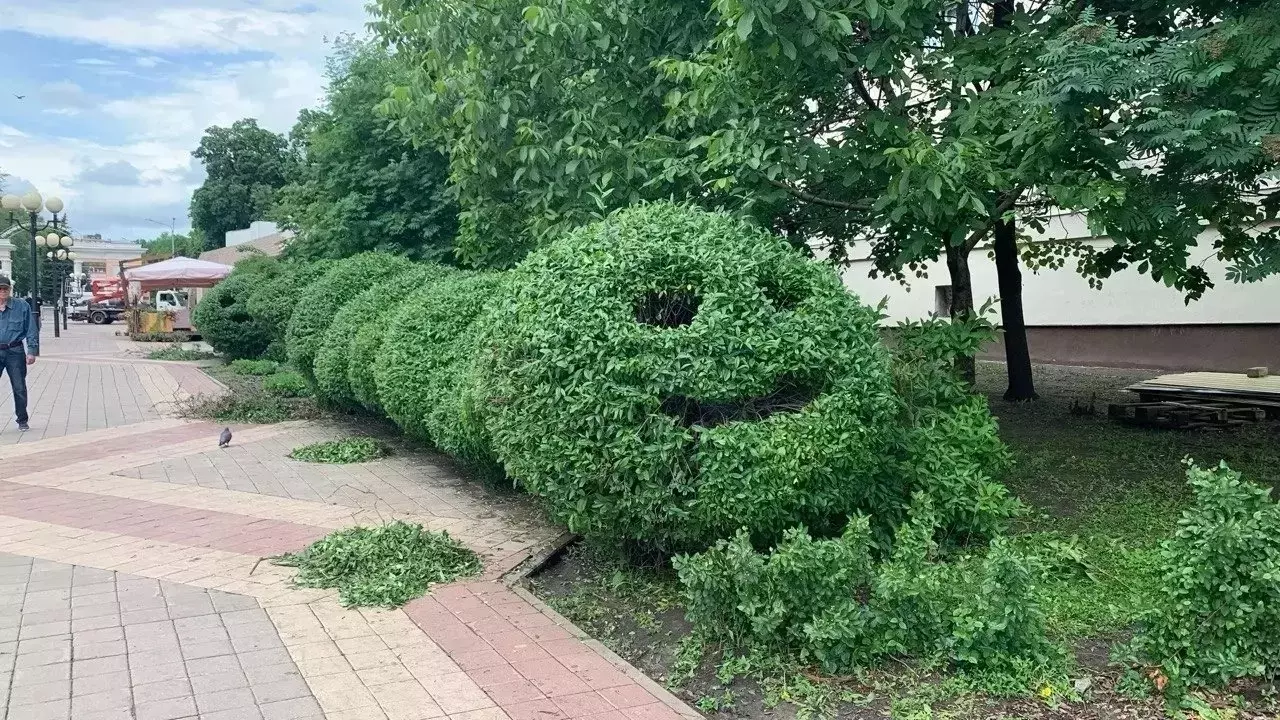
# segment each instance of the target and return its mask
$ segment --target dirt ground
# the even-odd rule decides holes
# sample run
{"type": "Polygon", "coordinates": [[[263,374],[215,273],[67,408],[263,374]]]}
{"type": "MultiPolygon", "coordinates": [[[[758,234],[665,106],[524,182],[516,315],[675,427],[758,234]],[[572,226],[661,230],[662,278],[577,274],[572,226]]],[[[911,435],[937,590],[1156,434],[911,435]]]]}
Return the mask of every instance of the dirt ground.
{"type": "MultiPolygon", "coordinates": [[[[1010,698],[973,692],[965,683],[912,666],[887,667],[857,678],[825,678],[802,668],[778,666],[692,647],[675,580],[669,572],[636,570],[625,566],[612,551],[578,544],[530,581],[533,591],[625,658],[712,718],[890,718],[897,720],[1027,720],[1038,719],[1123,720],[1167,717],[1163,699],[1152,695],[1148,680],[1109,661],[1113,643],[1126,637],[1130,616],[1117,610],[1091,607],[1088,596],[1074,597],[1070,577],[1062,583],[1058,629],[1076,658],[1065,684],[1010,698]]],[[[991,397],[991,406],[1017,462],[1006,483],[1034,511],[1017,532],[1053,531],[1080,536],[1084,547],[1120,547],[1138,557],[1170,530],[1188,499],[1182,462],[1188,455],[1205,465],[1223,459],[1254,481],[1280,486],[1280,422],[1229,430],[1163,431],[1124,427],[1107,420],[1107,403],[1125,399],[1124,386],[1160,374],[1152,371],[1044,366],[1036,368],[1037,403],[1012,404],[1002,401],[1004,365],[984,362],[979,367],[979,388],[991,397]]],[[[1203,709],[1181,710],[1181,717],[1209,720],[1278,720],[1275,688],[1251,686],[1207,696],[1203,709]]]]}

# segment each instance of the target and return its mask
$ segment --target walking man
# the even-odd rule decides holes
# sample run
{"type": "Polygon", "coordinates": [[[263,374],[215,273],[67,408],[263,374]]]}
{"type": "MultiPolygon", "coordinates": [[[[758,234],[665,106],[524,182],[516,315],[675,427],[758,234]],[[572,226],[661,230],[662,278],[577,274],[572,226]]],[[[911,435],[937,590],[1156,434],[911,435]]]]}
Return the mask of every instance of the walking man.
{"type": "Polygon", "coordinates": [[[12,297],[11,278],[0,274],[0,373],[7,372],[11,383],[17,423],[20,431],[28,431],[28,393],[26,383],[27,367],[34,364],[39,353],[39,325],[33,319],[30,305],[22,298],[12,297]]]}

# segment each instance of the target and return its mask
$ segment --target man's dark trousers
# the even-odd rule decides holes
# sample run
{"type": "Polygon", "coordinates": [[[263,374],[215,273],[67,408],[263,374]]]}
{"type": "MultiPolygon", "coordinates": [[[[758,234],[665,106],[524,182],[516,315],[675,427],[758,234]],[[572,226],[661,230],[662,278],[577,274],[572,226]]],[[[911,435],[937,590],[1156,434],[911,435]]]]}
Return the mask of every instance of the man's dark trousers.
{"type": "Polygon", "coordinates": [[[11,384],[14,401],[16,418],[19,425],[28,422],[28,394],[26,382],[27,371],[26,356],[24,348],[20,342],[17,347],[0,349],[0,372],[7,372],[11,384]]]}

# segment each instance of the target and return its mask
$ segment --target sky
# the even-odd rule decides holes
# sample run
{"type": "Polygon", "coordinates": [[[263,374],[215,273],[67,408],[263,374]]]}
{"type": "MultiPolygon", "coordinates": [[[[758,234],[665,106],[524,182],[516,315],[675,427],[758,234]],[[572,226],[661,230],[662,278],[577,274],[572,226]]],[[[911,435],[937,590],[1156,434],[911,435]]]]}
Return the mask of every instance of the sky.
{"type": "Polygon", "coordinates": [[[180,232],[191,227],[186,213],[192,191],[203,182],[203,168],[190,156],[206,128],[253,116],[266,128],[286,133],[302,108],[318,105],[324,90],[324,61],[335,35],[363,32],[367,17],[361,0],[41,0],[0,0],[0,172],[6,173],[5,193],[36,190],[63,198],[76,234],[101,233],[105,239],[128,241],[164,233],[173,218],[180,232]]]}

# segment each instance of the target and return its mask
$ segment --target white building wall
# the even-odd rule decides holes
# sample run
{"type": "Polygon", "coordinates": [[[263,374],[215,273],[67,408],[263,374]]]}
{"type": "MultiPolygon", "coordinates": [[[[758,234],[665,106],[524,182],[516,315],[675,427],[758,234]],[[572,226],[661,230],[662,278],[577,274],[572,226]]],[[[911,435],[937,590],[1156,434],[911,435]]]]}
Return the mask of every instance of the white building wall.
{"type": "Polygon", "coordinates": [[[232,246],[256,240],[280,232],[276,223],[265,221],[255,221],[250,223],[250,228],[226,232],[226,246],[232,246]]]}
{"type": "MultiPolygon", "coordinates": [[[[1129,268],[1105,280],[1101,290],[1091,289],[1070,258],[1060,270],[1023,271],[1025,319],[1029,326],[1074,326],[1280,324],[1280,277],[1272,277],[1260,282],[1239,284],[1226,280],[1226,264],[1213,257],[1211,247],[1217,231],[1207,230],[1191,255],[1192,261],[1203,266],[1216,284],[1199,300],[1186,305],[1183,294],[1129,268]]],[[[910,277],[906,286],[886,278],[871,279],[868,275],[873,266],[870,260],[858,260],[843,273],[846,286],[868,304],[887,298],[888,325],[904,319],[921,319],[938,310],[936,287],[951,284],[945,262],[930,263],[926,279],[910,277]]],[[[976,304],[981,305],[985,298],[998,296],[997,272],[988,246],[976,248],[969,258],[976,304]]],[[[1089,237],[1083,219],[1077,215],[1065,215],[1054,219],[1046,228],[1045,238],[1085,239],[1089,237]]],[[[850,255],[865,259],[869,248],[860,246],[850,255]]],[[[1084,240],[1100,248],[1110,244],[1105,238],[1084,240]]]]}

